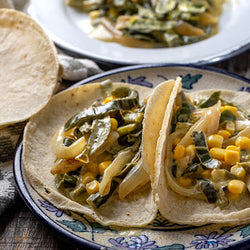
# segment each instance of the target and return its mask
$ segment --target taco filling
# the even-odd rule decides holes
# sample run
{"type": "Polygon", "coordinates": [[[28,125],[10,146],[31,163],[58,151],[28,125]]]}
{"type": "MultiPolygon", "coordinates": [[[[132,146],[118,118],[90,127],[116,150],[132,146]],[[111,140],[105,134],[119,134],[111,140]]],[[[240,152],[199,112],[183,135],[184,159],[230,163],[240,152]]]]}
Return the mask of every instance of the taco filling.
{"type": "Polygon", "coordinates": [[[222,91],[215,91],[207,99],[193,99],[192,101],[182,92],[178,93],[174,107],[169,140],[168,148],[170,163],[166,170],[166,175],[168,184],[174,191],[183,196],[203,200],[209,203],[214,204],[222,209],[226,208],[232,201],[237,201],[242,196],[250,191],[250,116],[243,110],[235,104],[227,101],[220,97],[222,91]]]}
{"type": "Polygon", "coordinates": [[[50,171],[55,177],[56,186],[59,191],[72,200],[81,203],[87,203],[93,207],[97,208],[104,204],[117,187],[121,200],[139,186],[146,184],[149,180],[149,176],[143,168],[141,156],[142,122],[144,117],[145,103],[140,104],[138,90],[133,90],[128,87],[123,87],[113,88],[111,81],[107,80],[100,84],[102,91],[105,96],[104,101],[97,100],[89,107],[71,117],[55,134],[52,140],[52,149],[57,158],[50,171]]]}

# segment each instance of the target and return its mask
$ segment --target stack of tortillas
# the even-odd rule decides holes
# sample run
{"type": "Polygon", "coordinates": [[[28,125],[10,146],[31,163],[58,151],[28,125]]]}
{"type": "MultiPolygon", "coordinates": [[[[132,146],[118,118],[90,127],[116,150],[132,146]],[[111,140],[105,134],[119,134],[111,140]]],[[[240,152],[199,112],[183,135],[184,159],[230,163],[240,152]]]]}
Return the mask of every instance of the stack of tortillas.
{"type": "Polygon", "coordinates": [[[44,107],[50,99],[57,86],[59,66],[56,48],[53,43],[48,37],[39,24],[27,15],[21,12],[11,9],[0,9],[0,89],[0,127],[12,124],[26,120],[44,107]]]}

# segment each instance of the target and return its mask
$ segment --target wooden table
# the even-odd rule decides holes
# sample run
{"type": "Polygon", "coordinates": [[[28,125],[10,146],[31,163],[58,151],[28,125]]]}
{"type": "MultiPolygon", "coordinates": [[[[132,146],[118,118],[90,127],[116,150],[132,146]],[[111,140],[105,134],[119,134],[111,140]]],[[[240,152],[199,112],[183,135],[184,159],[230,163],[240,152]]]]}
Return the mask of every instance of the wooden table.
{"type": "MultiPolygon", "coordinates": [[[[68,243],[57,237],[52,230],[41,223],[29,210],[21,199],[22,198],[18,197],[15,204],[10,208],[2,215],[0,217],[0,249],[6,250],[9,249],[48,249],[80,249],[68,243]]],[[[230,72],[235,73],[250,79],[250,50],[245,52],[228,60],[210,65],[210,66],[220,68],[226,70],[230,72]]]]}

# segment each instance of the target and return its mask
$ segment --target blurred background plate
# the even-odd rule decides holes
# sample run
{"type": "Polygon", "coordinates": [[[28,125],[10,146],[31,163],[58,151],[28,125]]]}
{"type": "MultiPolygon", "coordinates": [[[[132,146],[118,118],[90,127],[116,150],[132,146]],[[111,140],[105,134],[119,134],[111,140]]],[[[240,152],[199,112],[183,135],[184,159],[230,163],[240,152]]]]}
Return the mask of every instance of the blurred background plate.
{"type": "Polygon", "coordinates": [[[113,43],[107,43],[89,38],[88,34],[92,29],[88,15],[72,8],[66,5],[64,0],[45,0],[41,1],[31,0],[25,7],[25,11],[38,21],[48,33],[57,46],[65,50],[74,55],[91,58],[98,62],[119,65],[145,64],[152,63],[161,63],[208,64],[226,59],[246,50],[250,47],[250,31],[249,27],[250,21],[250,7],[249,0],[235,0],[225,1],[222,14],[219,25],[219,33],[212,37],[203,41],[189,45],[173,48],[163,48],[145,49],[125,47],[119,44],[113,43]]]}

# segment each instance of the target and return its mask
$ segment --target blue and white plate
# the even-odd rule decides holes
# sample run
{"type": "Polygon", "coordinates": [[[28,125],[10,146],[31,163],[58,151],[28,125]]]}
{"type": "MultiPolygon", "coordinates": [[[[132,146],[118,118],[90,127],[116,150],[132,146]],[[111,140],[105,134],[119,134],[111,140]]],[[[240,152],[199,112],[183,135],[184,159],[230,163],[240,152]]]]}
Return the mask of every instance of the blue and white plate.
{"type": "MultiPolygon", "coordinates": [[[[174,224],[158,215],[156,219],[149,225],[143,228],[124,228],[103,226],[90,219],[83,214],[76,213],[71,211],[61,211],[40,197],[32,188],[27,180],[22,167],[22,142],[17,149],[14,164],[14,173],[17,186],[22,197],[30,209],[47,225],[53,229],[62,236],[70,241],[86,247],[97,249],[159,249],[163,250],[205,249],[249,249],[250,239],[250,225],[244,225],[232,226],[221,224],[214,224],[198,227],[193,227],[174,224]]],[[[184,91],[194,91],[202,89],[215,88],[230,89],[236,91],[245,91],[250,93],[250,80],[245,78],[216,69],[192,66],[166,66],[162,65],[154,66],[147,65],[145,66],[135,66],[123,68],[111,71],[92,77],[77,84],[77,85],[109,79],[113,81],[127,82],[144,86],[152,87],[167,79],[183,76],[183,87],[184,91]]]]}
{"type": "Polygon", "coordinates": [[[210,38],[200,42],[189,45],[173,48],[158,48],[150,49],[130,48],[114,43],[109,43],[96,40],[89,37],[88,35],[92,29],[88,15],[72,8],[66,5],[64,0],[46,0],[40,1],[34,0],[30,0],[26,6],[25,11],[39,22],[44,28],[55,43],[60,47],[70,52],[84,57],[88,57],[100,62],[124,65],[157,63],[204,64],[213,63],[228,58],[241,52],[250,47],[250,31],[249,27],[250,21],[250,7],[249,0],[233,0],[225,1],[223,7],[223,12],[219,24],[219,29],[218,34],[210,38]]]}

